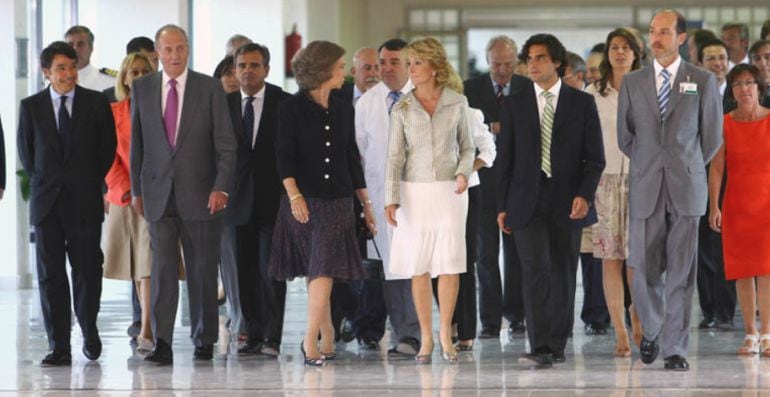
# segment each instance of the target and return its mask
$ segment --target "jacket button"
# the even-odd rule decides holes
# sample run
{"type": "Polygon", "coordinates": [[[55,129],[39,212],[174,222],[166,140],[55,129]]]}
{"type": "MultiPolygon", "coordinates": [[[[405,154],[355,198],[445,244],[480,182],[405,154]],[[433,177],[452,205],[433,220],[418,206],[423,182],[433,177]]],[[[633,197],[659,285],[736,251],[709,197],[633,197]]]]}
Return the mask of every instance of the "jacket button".
{"type": "Polygon", "coordinates": [[[327,147],[331,146],[331,143],[329,142],[327,142],[325,143],[327,147]]]}
{"type": "Polygon", "coordinates": [[[330,178],[329,174],[324,174],[324,179],[328,179],[327,180],[330,178]]]}
{"type": "Polygon", "coordinates": [[[324,129],[327,131],[331,130],[330,129],[330,126],[329,125],[325,125],[324,129]]]}
{"type": "Polygon", "coordinates": [[[330,159],[329,158],[325,158],[325,163],[329,163],[330,161],[330,159]]]}

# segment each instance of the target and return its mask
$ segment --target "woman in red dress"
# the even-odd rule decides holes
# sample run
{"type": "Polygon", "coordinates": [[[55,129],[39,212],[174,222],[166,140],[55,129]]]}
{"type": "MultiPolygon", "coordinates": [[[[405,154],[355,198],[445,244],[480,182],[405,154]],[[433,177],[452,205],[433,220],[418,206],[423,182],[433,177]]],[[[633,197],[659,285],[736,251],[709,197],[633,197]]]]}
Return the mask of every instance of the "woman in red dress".
{"type": "Polygon", "coordinates": [[[732,89],[738,108],[724,116],[724,142],[711,164],[709,172],[709,191],[710,201],[709,222],[711,229],[722,233],[725,272],[727,280],[736,280],[736,289],[744,320],[746,334],[743,345],[738,349],[738,355],[752,355],[760,352],[764,356],[770,356],[770,109],[760,106],[766,86],[756,66],[743,64],[734,67],[727,77],[728,89],[732,89]],[[721,211],[719,205],[719,198],[725,169],[730,169],[721,211]],[[756,328],[756,309],[758,305],[760,315],[760,330],[756,328]]]}

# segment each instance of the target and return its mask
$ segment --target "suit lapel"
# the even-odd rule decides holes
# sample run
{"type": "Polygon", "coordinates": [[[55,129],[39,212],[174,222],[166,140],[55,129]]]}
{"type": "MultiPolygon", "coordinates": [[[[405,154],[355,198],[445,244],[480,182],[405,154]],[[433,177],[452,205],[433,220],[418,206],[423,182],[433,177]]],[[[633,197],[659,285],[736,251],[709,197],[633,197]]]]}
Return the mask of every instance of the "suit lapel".
{"type": "Polygon", "coordinates": [[[194,109],[193,109],[198,95],[197,84],[197,76],[193,71],[188,69],[188,74],[185,85],[181,113],[176,140],[175,151],[179,149],[183,143],[185,138],[188,134],[190,129],[189,122],[193,119],[194,109]]]}
{"type": "Polygon", "coordinates": [[[645,99],[652,110],[650,113],[654,115],[658,123],[661,124],[661,118],[659,108],[657,101],[657,94],[655,70],[651,64],[642,74],[642,81],[640,89],[642,90],[642,95],[645,99]]]}
{"type": "Polygon", "coordinates": [[[271,110],[274,105],[276,99],[272,94],[270,87],[266,84],[261,114],[259,124],[255,132],[257,135],[256,140],[254,147],[256,148],[257,144],[266,138],[264,134],[269,134],[266,127],[268,117],[265,116],[268,114],[272,114],[271,110]]]}
{"type": "Polygon", "coordinates": [[[688,73],[686,69],[686,64],[684,60],[682,60],[678,69],[676,77],[674,83],[671,88],[671,96],[669,102],[667,106],[667,113],[670,115],[673,111],[681,99],[683,95],[679,90],[680,83],[687,80],[688,76],[688,73]]]}
{"type": "Polygon", "coordinates": [[[569,105],[574,94],[563,81],[559,93],[559,97],[554,112],[554,119],[552,127],[552,141],[553,143],[553,138],[562,124],[568,119],[569,105]]]}
{"type": "Polygon", "coordinates": [[[147,79],[149,79],[149,88],[150,102],[155,104],[154,107],[158,110],[156,123],[162,127],[161,129],[165,135],[162,138],[165,143],[164,147],[170,155],[173,152],[167,138],[164,119],[163,117],[162,94],[163,89],[162,82],[162,72],[158,72],[147,79]]]}
{"type": "Polygon", "coordinates": [[[498,102],[497,101],[495,89],[489,74],[486,79],[484,79],[482,86],[482,93],[481,98],[484,103],[484,108],[489,109],[495,109],[493,116],[492,114],[494,120],[499,121],[499,115],[500,111],[498,102]]]}
{"type": "Polygon", "coordinates": [[[527,118],[534,133],[538,148],[541,146],[541,132],[539,111],[538,107],[536,94],[533,85],[530,85],[523,90],[522,94],[527,100],[523,101],[523,114],[528,115],[527,118]]]}
{"type": "Polygon", "coordinates": [[[44,116],[42,128],[45,138],[51,146],[55,149],[54,151],[63,161],[63,152],[60,139],[53,105],[50,92],[50,85],[48,89],[41,91],[38,101],[38,106],[47,117],[44,116]]]}
{"type": "Polygon", "coordinates": [[[64,158],[64,163],[68,160],[77,144],[79,137],[78,131],[82,131],[80,125],[83,121],[83,114],[88,108],[87,104],[84,104],[84,95],[83,90],[80,86],[76,86],[74,98],[73,99],[71,115],[71,120],[70,141],[66,149],[66,152],[64,158]]]}
{"type": "Polygon", "coordinates": [[[231,118],[233,122],[233,128],[239,145],[245,145],[245,137],[243,136],[242,123],[243,113],[242,107],[240,90],[239,92],[233,93],[228,95],[228,103],[231,113],[231,118]]]}

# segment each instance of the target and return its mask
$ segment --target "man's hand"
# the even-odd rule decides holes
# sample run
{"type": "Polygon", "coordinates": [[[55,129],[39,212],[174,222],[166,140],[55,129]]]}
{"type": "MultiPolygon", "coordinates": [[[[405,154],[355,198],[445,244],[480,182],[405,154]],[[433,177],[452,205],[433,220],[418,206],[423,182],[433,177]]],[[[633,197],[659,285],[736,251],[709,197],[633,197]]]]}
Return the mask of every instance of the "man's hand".
{"type": "Polygon", "coordinates": [[[507,213],[505,212],[500,212],[497,217],[497,223],[500,230],[504,233],[510,235],[512,232],[511,228],[507,227],[505,224],[507,213]]]}
{"type": "Polygon", "coordinates": [[[228,199],[227,195],[223,192],[219,191],[212,191],[209,197],[208,204],[207,208],[210,210],[210,214],[216,213],[226,208],[227,206],[228,199]]]}
{"type": "Polygon", "coordinates": [[[586,199],[582,197],[578,196],[573,199],[571,214],[570,212],[569,218],[573,220],[577,220],[582,219],[586,217],[589,209],[589,205],[586,199]]]}
{"type": "Polygon", "coordinates": [[[143,201],[142,197],[134,197],[132,202],[132,206],[135,212],[141,216],[144,217],[143,201]]]}
{"type": "Polygon", "coordinates": [[[489,124],[490,130],[490,132],[495,135],[499,135],[501,131],[501,126],[499,122],[492,122],[489,124]]]}

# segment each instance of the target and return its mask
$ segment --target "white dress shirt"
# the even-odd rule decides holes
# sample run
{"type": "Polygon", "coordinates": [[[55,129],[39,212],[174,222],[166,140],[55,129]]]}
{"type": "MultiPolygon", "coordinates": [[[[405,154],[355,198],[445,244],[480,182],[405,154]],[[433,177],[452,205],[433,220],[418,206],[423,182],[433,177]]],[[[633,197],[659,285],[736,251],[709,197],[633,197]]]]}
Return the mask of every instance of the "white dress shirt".
{"type": "Polygon", "coordinates": [[[115,86],[116,78],[101,72],[90,63],[83,68],[78,70],[78,84],[82,87],[101,92],[104,90],[115,86]]]}
{"type": "MultiPolygon", "coordinates": [[[[545,90],[542,89],[537,83],[533,83],[535,91],[537,102],[539,115],[538,119],[542,121],[543,112],[546,103],[546,99],[542,94],[545,90]]],[[[555,84],[547,90],[553,95],[552,103],[554,112],[554,116],[557,109],[559,94],[561,88],[562,82],[560,77],[555,84]]]]}
{"type": "MultiPolygon", "coordinates": [[[[178,138],[182,111],[183,107],[184,94],[186,83],[186,79],[188,75],[188,70],[186,67],[182,74],[175,78],[177,83],[176,88],[178,100],[178,108],[176,128],[174,137],[175,145],[178,138]]],[[[170,88],[169,82],[171,79],[164,70],[162,73],[162,102],[161,117],[165,114],[167,99],[170,88]]]]}
{"type": "MultiPolygon", "coordinates": [[[[252,106],[254,110],[254,123],[252,140],[251,144],[251,148],[254,148],[258,132],[258,128],[261,119],[261,115],[264,105],[265,89],[266,85],[262,85],[264,86],[254,95],[255,99],[252,103],[252,106]]],[[[245,108],[249,95],[247,94],[241,89],[242,104],[242,111],[241,116],[243,116],[245,112],[245,108]]]]}
{"type": "MultiPolygon", "coordinates": [[[[484,116],[482,111],[474,108],[468,107],[468,118],[472,135],[473,141],[479,153],[476,158],[482,160],[485,168],[491,168],[496,157],[496,147],[493,134],[490,131],[488,125],[484,123],[484,116]]],[[[480,180],[478,175],[478,171],[474,171],[471,175],[468,181],[468,188],[480,185],[480,180]]]]}
{"type": "MultiPolygon", "coordinates": [[[[747,52],[743,60],[737,64],[750,64],[750,60],[749,57],[748,52],[747,52]]],[[[728,59],[728,67],[727,72],[731,71],[734,66],[736,66],[736,63],[734,63],[728,59]]]]}
{"type": "MultiPolygon", "coordinates": [[[[381,81],[362,95],[355,106],[355,121],[356,139],[359,149],[363,166],[369,196],[372,201],[377,227],[380,232],[374,237],[383,261],[386,279],[407,279],[411,277],[393,275],[388,272],[388,263],[392,231],[385,219],[384,211],[385,187],[385,174],[389,135],[390,117],[388,113],[388,94],[392,91],[381,81]]],[[[410,80],[400,90],[402,97],[412,90],[413,86],[410,80]]],[[[376,257],[375,250],[370,240],[367,247],[371,257],[376,257]]]]}
{"type": "MultiPolygon", "coordinates": [[[[676,59],[672,64],[665,68],[670,74],[669,82],[672,92],[675,88],[674,85],[682,59],[679,55],[676,59]]],[[[655,75],[656,89],[656,96],[659,91],[660,93],[660,88],[663,83],[663,78],[661,75],[661,73],[664,68],[658,61],[656,58],[653,62],[654,71],[655,75]]]]}

